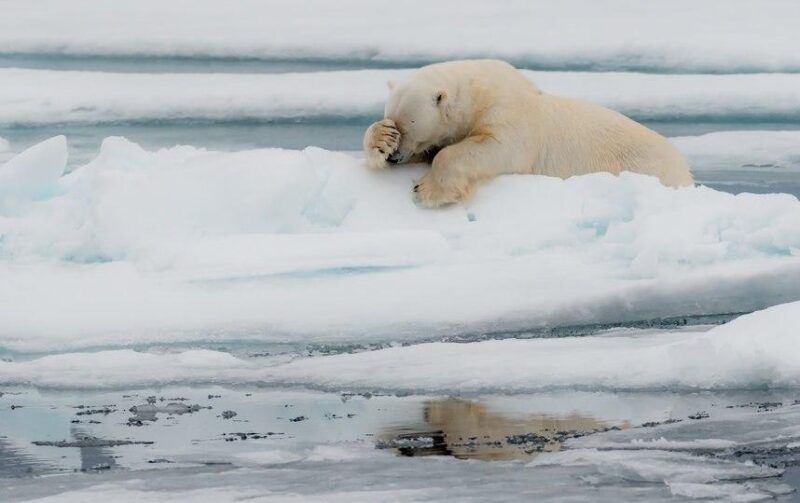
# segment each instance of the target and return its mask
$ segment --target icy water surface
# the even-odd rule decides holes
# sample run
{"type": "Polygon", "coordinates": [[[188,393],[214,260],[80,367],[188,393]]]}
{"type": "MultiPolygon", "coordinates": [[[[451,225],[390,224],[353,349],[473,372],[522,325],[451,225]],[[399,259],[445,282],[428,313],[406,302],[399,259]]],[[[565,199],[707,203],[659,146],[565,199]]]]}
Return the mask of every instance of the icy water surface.
{"type": "Polygon", "coordinates": [[[791,480],[800,457],[800,407],[794,392],[668,393],[618,393],[560,392],[504,396],[396,396],[366,393],[324,393],[299,389],[190,387],[105,391],[56,391],[20,387],[3,389],[0,399],[0,480],[0,497],[4,501],[20,501],[65,492],[72,495],[91,494],[96,485],[109,494],[163,491],[176,497],[200,487],[264,496],[277,492],[324,498],[351,491],[396,491],[399,487],[446,500],[478,500],[489,495],[502,500],[529,493],[554,502],[565,493],[576,500],[646,497],[653,500],[669,500],[689,490],[734,497],[777,497],[788,502],[795,496],[784,478],[791,480]],[[448,488],[456,475],[486,479],[487,488],[461,482],[448,488]],[[406,458],[436,456],[425,462],[406,458]],[[640,466],[625,460],[628,456],[638,460],[640,466]],[[313,481],[324,472],[325,483],[313,481]]]}

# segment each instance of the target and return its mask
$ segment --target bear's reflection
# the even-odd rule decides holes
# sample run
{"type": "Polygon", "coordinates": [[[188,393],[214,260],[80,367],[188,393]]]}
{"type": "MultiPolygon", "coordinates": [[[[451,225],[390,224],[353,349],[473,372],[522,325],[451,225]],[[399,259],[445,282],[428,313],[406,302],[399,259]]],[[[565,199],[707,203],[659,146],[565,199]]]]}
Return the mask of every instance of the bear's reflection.
{"type": "Polygon", "coordinates": [[[426,402],[424,410],[425,425],[402,427],[384,432],[377,444],[377,448],[393,448],[405,456],[448,455],[463,459],[502,460],[531,458],[541,452],[551,452],[560,450],[563,442],[568,439],[610,429],[628,428],[628,423],[614,424],[587,416],[574,414],[564,416],[538,415],[507,417],[498,412],[490,411],[481,403],[459,399],[442,399],[426,402]]]}

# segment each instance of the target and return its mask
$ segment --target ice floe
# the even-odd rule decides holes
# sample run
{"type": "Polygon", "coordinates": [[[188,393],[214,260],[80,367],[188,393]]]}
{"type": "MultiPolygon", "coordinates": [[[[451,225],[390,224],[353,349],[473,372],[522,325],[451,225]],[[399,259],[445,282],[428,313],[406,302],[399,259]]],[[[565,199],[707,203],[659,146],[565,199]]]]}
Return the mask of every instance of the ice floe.
{"type": "MultiPolygon", "coordinates": [[[[386,82],[404,78],[411,70],[365,70],[275,74],[149,74],[9,69],[0,69],[3,87],[0,91],[0,123],[23,125],[74,123],[156,122],[173,121],[231,121],[362,120],[381,116],[388,91],[386,82]]],[[[740,122],[793,120],[800,116],[800,74],[675,75],[610,72],[526,72],[545,92],[586,99],[612,108],[640,120],[666,121],[695,120],[740,122]]]]}
{"type": "MultiPolygon", "coordinates": [[[[65,136],[57,136],[30,148],[9,160],[0,167],[0,208],[20,201],[51,196],[65,170],[67,159],[67,142],[65,136]]],[[[0,144],[0,151],[2,151],[2,144],[0,144]]]]}
{"type": "Polygon", "coordinates": [[[720,131],[697,136],[674,137],[670,139],[686,157],[692,169],[715,170],[731,169],[735,170],[748,169],[762,172],[800,170],[800,131],[720,131]]]}
{"type": "Polygon", "coordinates": [[[300,360],[272,369],[272,375],[290,382],[312,382],[323,386],[436,391],[446,390],[515,392],[558,387],[593,389],[725,389],[772,387],[791,387],[800,385],[800,358],[796,351],[800,318],[800,302],[777,306],[745,316],[704,333],[686,333],[636,337],[570,338],[490,341],[467,344],[434,343],[362,353],[300,360]]]}
{"type": "Polygon", "coordinates": [[[270,366],[258,361],[240,359],[224,352],[201,350],[159,354],[121,350],[52,355],[21,362],[0,362],[0,383],[25,384],[58,387],[112,387],[192,382],[301,384],[334,389],[378,390],[408,392],[521,392],[559,388],[594,390],[738,389],[797,387],[800,383],[800,357],[795,350],[800,322],[800,302],[777,306],[745,316],[706,332],[685,332],[640,336],[578,337],[494,340],[467,344],[455,343],[429,343],[350,354],[305,358],[270,366]]]}
{"type": "Polygon", "coordinates": [[[121,138],[108,138],[96,160],[58,179],[64,160],[63,138],[46,141],[0,167],[17,185],[3,193],[0,224],[0,299],[7,308],[0,312],[0,348],[24,351],[188,341],[200,338],[288,341],[397,341],[568,326],[747,311],[797,299],[800,276],[800,202],[791,195],[732,195],[702,187],[674,190],[644,176],[598,174],[565,180],[531,176],[505,176],[481,188],[472,202],[439,211],[423,211],[413,204],[410,188],[425,168],[413,166],[376,173],[367,171],[356,157],[312,148],[301,151],[270,149],[225,153],[187,147],[149,152],[121,138]]]}

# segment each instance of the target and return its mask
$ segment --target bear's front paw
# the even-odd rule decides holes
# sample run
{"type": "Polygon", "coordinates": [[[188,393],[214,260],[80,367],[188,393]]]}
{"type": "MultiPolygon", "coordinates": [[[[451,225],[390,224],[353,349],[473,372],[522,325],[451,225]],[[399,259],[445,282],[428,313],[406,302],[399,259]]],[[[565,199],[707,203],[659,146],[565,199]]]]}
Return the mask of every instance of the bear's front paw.
{"type": "Polygon", "coordinates": [[[422,177],[413,188],[415,199],[418,205],[424,208],[435,208],[461,201],[469,197],[471,190],[471,186],[467,183],[458,183],[458,180],[443,179],[439,177],[432,171],[422,177]]]}
{"type": "Polygon", "coordinates": [[[368,167],[375,169],[380,169],[386,167],[387,160],[399,147],[401,135],[394,122],[390,119],[385,119],[371,125],[366,132],[364,140],[364,149],[368,167]]]}

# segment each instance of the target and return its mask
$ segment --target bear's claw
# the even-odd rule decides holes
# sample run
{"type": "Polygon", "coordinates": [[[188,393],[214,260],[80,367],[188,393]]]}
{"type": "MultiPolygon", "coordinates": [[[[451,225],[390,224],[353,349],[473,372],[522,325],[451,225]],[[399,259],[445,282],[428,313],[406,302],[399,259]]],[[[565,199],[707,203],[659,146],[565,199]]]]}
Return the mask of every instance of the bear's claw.
{"type": "Polygon", "coordinates": [[[421,207],[426,208],[436,208],[463,201],[469,198],[473,190],[473,185],[466,180],[459,178],[448,177],[444,178],[437,177],[433,171],[428,171],[414,186],[413,190],[415,202],[421,207]]]}
{"type": "Polygon", "coordinates": [[[380,169],[385,168],[391,157],[400,145],[401,134],[394,123],[391,119],[384,119],[373,124],[369,127],[365,135],[364,142],[364,148],[368,166],[374,169],[380,169]]]}

